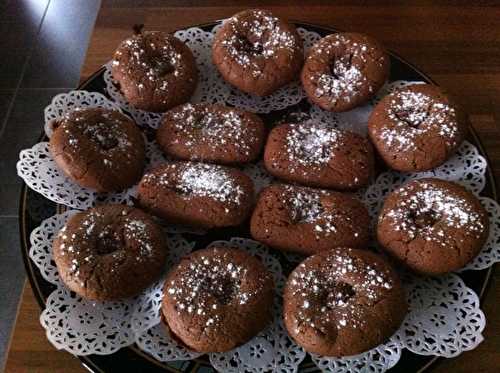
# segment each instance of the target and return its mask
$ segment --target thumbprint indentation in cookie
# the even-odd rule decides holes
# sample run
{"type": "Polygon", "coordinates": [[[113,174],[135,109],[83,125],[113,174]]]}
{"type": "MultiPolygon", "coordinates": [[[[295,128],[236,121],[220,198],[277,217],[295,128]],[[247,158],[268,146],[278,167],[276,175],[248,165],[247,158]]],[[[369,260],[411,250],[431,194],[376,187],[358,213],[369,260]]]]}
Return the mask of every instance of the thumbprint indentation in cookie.
{"type": "Polygon", "coordinates": [[[156,57],[152,57],[151,59],[151,63],[153,71],[156,76],[160,77],[173,73],[175,70],[174,66],[167,61],[164,60],[164,57],[160,56],[156,57]]]}
{"type": "Polygon", "coordinates": [[[102,256],[106,255],[111,254],[119,250],[123,249],[123,243],[122,238],[120,232],[114,230],[107,226],[99,235],[97,242],[96,248],[97,254],[102,256]]]}
{"type": "Polygon", "coordinates": [[[351,298],[355,296],[355,292],[352,286],[344,282],[335,282],[331,288],[326,291],[324,295],[325,299],[325,303],[328,308],[332,309],[337,307],[341,307],[347,303],[351,298]]]}
{"type": "Polygon", "coordinates": [[[85,128],[84,134],[90,138],[90,140],[97,144],[101,148],[105,150],[110,150],[118,145],[118,140],[114,134],[114,132],[109,126],[104,123],[100,122],[95,125],[91,125],[85,128]]]}
{"type": "Polygon", "coordinates": [[[439,219],[438,214],[433,210],[422,211],[412,210],[409,215],[410,220],[414,223],[416,227],[421,229],[427,227],[433,226],[439,219]]]}
{"type": "Polygon", "coordinates": [[[229,303],[234,296],[236,292],[237,286],[235,280],[228,276],[222,276],[215,278],[206,278],[202,283],[202,288],[216,298],[219,304],[225,305],[229,303]]]}

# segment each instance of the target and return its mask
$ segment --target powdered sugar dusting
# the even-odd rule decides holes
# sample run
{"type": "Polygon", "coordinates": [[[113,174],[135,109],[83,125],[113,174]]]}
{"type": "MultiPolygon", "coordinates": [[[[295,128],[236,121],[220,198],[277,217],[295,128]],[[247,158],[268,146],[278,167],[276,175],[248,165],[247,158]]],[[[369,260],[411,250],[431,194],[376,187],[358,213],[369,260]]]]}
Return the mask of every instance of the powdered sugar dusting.
{"type": "Polygon", "coordinates": [[[201,145],[215,148],[219,151],[227,152],[231,149],[227,146],[236,147],[242,154],[249,155],[250,149],[249,141],[256,136],[255,129],[249,126],[244,116],[233,110],[224,111],[212,110],[207,106],[200,108],[190,104],[186,104],[177,112],[172,117],[175,122],[175,127],[179,132],[179,136],[187,147],[194,148],[201,145]]]}
{"type": "Polygon", "coordinates": [[[357,257],[351,255],[353,249],[335,249],[323,258],[319,268],[311,268],[306,262],[299,265],[291,274],[288,285],[292,295],[297,301],[298,306],[296,315],[297,323],[295,333],[298,334],[304,331],[304,328],[314,328],[325,334],[330,334],[331,326],[339,330],[343,328],[358,328],[364,326],[365,322],[364,317],[366,307],[359,307],[360,298],[368,306],[374,304],[383,299],[387,290],[393,289],[393,282],[388,272],[378,268],[357,257]]]}
{"type": "Polygon", "coordinates": [[[322,196],[326,196],[328,192],[323,190],[287,185],[285,189],[283,204],[289,206],[291,218],[296,224],[304,223],[313,224],[317,239],[328,236],[337,231],[336,226],[340,218],[343,224],[351,224],[349,216],[339,216],[332,211],[328,211],[324,208],[321,200],[322,196]]]}
{"type": "Polygon", "coordinates": [[[279,19],[266,12],[259,10],[253,10],[251,13],[251,19],[242,19],[241,15],[234,16],[226,21],[232,32],[231,36],[222,41],[222,44],[225,48],[228,54],[236,63],[249,69],[255,78],[262,74],[262,67],[256,60],[265,60],[277,58],[277,50],[289,50],[291,54],[300,47],[296,40],[296,36],[292,33],[281,26],[279,19]]]}
{"type": "MultiPolygon", "coordinates": [[[[314,171],[314,166],[322,166],[328,164],[333,156],[333,151],[341,139],[342,135],[340,131],[325,124],[308,121],[295,124],[290,124],[290,130],[286,136],[286,150],[290,161],[306,166],[311,167],[314,171]]],[[[290,171],[295,173],[295,169],[291,167],[290,171]]]]}
{"type": "Polygon", "coordinates": [[[219,314],[219,309],[235,305],[244,305],[257,295],[262,288],[265,278],[260,278],[254,289],[243,289],[242,284],[246,282],[248,269],[234,262],[227,251],[220,251],[214,248],[211,255],[203,255],[192,257],[188,265],[182,267],[182,271],[177,271],[178,275],[166,285],[166,296],[174,300],[177,313],[187,313],[205,319],[205,327],[217,327],[221,321],[224,321],[219,314]]]}
{"type": "Polygon", "coordinates": [[[143,182],[148,183],[157,183],[162,186],[173,189],[189,198],[193,196],[204,197],[208,197],[218,201],[232,204],[239,205],[244,194],[244,190],[235,180],[226,167],[213,164],[208,164],[189,162],[170,163],[164,172],[158,174],[153,172],[148,174],[143,177],[143,182]]]}
{"type": "Polygon", "coordinates": [[[372,83],[368,78],[363,70],[365,65],[369,62],[381,64],[383,61],[377,61],[373,59],[374,47],[365,43],[359,42],[352,42],[349,38],[342,34],[335,34],[330,36],[327,42],[324,38],[314,47],[314,51],[309,58],[320,58],[317,56],[324,56],[327,60],[331,61],[329,71],[324,71],[310,76],[311,81],[315,83],[316,88],[314,94],[318,97],[327,96],[334,103],[341,99],[349,103],[353,98],[366,85],[370,92],[373,90],[372,83]]]}
{"type": "Polygon", "coordinates": [[[386,213],[382,218],[392,219],[395,223],[395,231],[405,231],[411,240],[421,236],[428,241],[436,242],[444,247],[455,245],[457,237],[450,237],[447,231],[451,228],[460,230],[465,235],[477,238],[481,237],[486,228],[483,223],[482,218],[475,207],[467,200],[427,182],[417,182],[401,187],[397,192],[400,198],[398,205],[386,213]]]}
{"type": "Polygon", "coordinates": [[[418,149],[418,145],[417,140],[428,134],[432,136],[440,136],[444,142],[449,147],[456,147],[459,136],[459,130],[455,110],[447,104],[421,92],[415,92],[411,90],[403,90],[397,91],[389,96],[391,98],[390,105],[387,111],[387,116],[392,122],[383,128],[380,135],[387,145],[393,148],[397,151],[409,151],[418,149]]]}
{"type": "Polygon", "coordinates": [[[185,193],[197,196],[210,197],[222,202],[232,202],[236,204],[240,204],[240,198],[244,193],[242,188],[236,184],[225,169],[217,165],[213,165],[190,163],[183,170],[180,177],[179,189],[185,193]]]}
{"type": "Polygon", "coordinates": [[[139,248],[139,252],[135,259],[138,261],[142,261],[144,257],[152,257],[153,249],[151,243],[151,238],[146,224],[143,220],[135,219],[131,219],[127,218],[124,225],[123,235],[126,240],[133,240],[140,243],[139,248]]]}
{"type": "Polygon", "coordinates": [[[334,63],[333,74],[321,74],[317,80],[317,87],[314,94],[318,97],[327,96],[331,97],[335,101],[344,96],[347,101],[351,101],[351,95],[359,90],[367,81],[366,77],[361,72],[359,69],[352,65],[347,65],[341,62],[343,60],[336,60],[334,63]]]}

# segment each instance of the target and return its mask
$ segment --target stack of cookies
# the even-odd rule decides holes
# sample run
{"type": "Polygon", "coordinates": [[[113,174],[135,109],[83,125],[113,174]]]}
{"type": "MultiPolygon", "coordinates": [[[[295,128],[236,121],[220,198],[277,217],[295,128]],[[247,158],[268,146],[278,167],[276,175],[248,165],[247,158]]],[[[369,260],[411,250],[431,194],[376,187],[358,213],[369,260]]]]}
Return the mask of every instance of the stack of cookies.
{"type": "MultiPolygon", "coordinates": [[[[66,285],[86,299],[111,300],[136,295],[162,275],[168,247],[157,221],[211,229],[249,225],[252,237],[274,249],[304,255],[305,259],[291,272],[283,294],[283,319],[290,336],[307,351],[326,356],[348,356],[364,352],[386,341],[401,326],[408,307],[396,268],[408,268],[421,274],[437,275],[460,269],[479,253],[488,236],[488,215],[475,196],[457,184],[437,179],[417,179],[393,191],[385,201],[376,226],[376,238],[386,256],[368,250],[373,234],[367,209],[352,193],[369,185],[375,176],[376,155],[390,168],[408,173],[434,169],[452,156],[466,136],[466,126],[461,112],[449,96],[435,85],[421,84],[397,90],[379,101],[367,122],[369,138],[312,120],[294,121],[272,126],[256,115],[234,107],[188,103],[198,81],[196,61],[188,47],[169,33],[140,31],[120,44],[112,61],[112,73],[127,101],[137,109],[165,113],[155,139],[168,160],[145,173],[145,147],[142,132],[126,115],[106,109],[76,109],[55,123],[49,149],[60,168],[77,184],[101,192],[117,192],[137,184],[137,206],[104,205],[73,215],[54,241],[54,259],[66,285]],[[240,167],[263,158],[266,169],[277,181],[256,195],[253,182],[240,167]]],[[[302,41],[294,26],[265,10],[247,10],[225,21],[212,42],[213,62],[224,79],[235,88],[252,95],[266,96],[299,77],[309,101],[324,110],[335,112],[349,111],[371,100],[390,76],[390,58],[384,47],[369,36],[353,33],[337,33],[322,38],[304,55],[302,41]]],[[[188,348],[200,352],[225,352],[247,342],[270,323],[276,289],[272,277],[260,261],[241,249],[214,246],[192,253],[169,271],[165,284],[162,313],[171,333],[188,348]]]]}

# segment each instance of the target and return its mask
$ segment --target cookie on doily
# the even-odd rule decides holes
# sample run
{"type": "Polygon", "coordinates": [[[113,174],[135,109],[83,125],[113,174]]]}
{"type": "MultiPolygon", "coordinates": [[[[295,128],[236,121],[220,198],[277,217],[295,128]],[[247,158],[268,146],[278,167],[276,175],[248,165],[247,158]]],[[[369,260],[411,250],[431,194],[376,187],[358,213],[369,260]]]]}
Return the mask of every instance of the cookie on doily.
{"type": "Polygon", "coordinates": [[[250,229],[253,238],[270,246],[277,249],[309,255],[338,246],[344,246],[362,248],[368,244],[370,219],[366,208],[360,201],[350,195],[332,191],[314,189],[306,187],[276,184],[265,188],[261,193],[251,219],[250,229]]]}
{"type": "Polygon", "coordinates": [[[324,251],[308,258],[296,267],[289,276],[284,293],[284,321],[290,336],[307,351],[319,355],[340,357],[359,354],[375,347],[389,339],[400,326],[407,312],[407,306],[403,289],[397,274],[386,261],[371,251],[340,248],[324,251]]]}
{"type": "Polygon", "coordinates": [[[175,158],[185,160],[209,162],[224,164],[240,164],[255,161],[260,154],[265,140],[266,130],[263,122],[257,115],[237,108],[233,108],[215,104],[185,104],[169,111],[165,114],[156,135],[157,142],[164,153],[175,158]]]}
{"type": "Polygon", "coordinates": [[[242,249],[214,246],[197,251],[185,258],[169,273],[165,282],[162,306],[162,313],[171,332],[191,349],[200,352],[223,352],[231,350],[245,343],[265,328],[271,321],[275,289],[272,275],[259,260],[242,249]]]}
{"type": "Polygon", "coordinates": [[[288,83],[296,79],[303,62],[303,49],[302,40],[294,26],[281,19],[276,17],[270,11],[257,9],[243,11],[226,20],[217,32],[214,39],[212,50],[214,63],[225,80],[242,91],[259,96],[267,96],[288,83]]]}
{"type": "Polygon", "coordinates": [[[153,214],[173,223],[196,227],[207,228],[234,226],[241,225],[249,215],[254,201],[254,189],[252,180],[244,173],[238,169],[219,165],[179,161],[164,163],[145,174],[138,187],[138,202],[141,207],[153,214]]]}
{"type": "Polygon", "coordinates": [[[268,137],[265,149],[264,158],[266,169],[275,177],[291,182],[296,182],[307,186],[345,190],[352,190],[368,185],[374,174],[374,153],[371,143],[365,138],[353,132],[337,129],[324,123],[309,121],[299,123],[283,124],[273,128],[268,137]]]}
{"type": "Polygon", "coordinates": [[[102,192],[114,192],[123,190],[135,184],[141,178],[145,163],[145,142],[141,132],[130,118],[118,111],[105,108],[77,108],[65,114],[62,118],[51,122],[52,135],[50,139],[50,152],[54,160],[59,167],[69,178],[80,186],[102,192]]]}
{"type": "Polygon", "coordinates": [[[389,167],[399,171],[410,172],[430,170],[442,164],[452,156],[465,139],[467,128],[462,112],[448,95],[439,87],[429,84],[417,84],[396,90],[383,98],[372,111],[368,123],[368,131],[371,139],[381,157],[389,167]]]}
{"type": "Polygon", "coordinates": [[[177,105],[187,102],[194,92],[198,81],[198,71],[195,59],[189,47],[176,37],[165,32],[155,31],[146,31],[138,30],[139,32],[123,41],[115,51],[111,67],[113,79],[119,83],[121,91],[126,98],[135,108],[152,112],[163,112],[177,105]]]}
{"type": "Polygon", "coordinates": [[[308,53],[301,75],[302,84],[309,99],[315,104],[326,110],[336,112],[342,112],[350,110],[365,103],[372,98],[388,79],[390,67],[390,58],[384,47],[376,40],[366,35],[357,33],[339,33],[325,36],[315,44],[308,53]]]}
{"type": "Polygon", "coordinates": [[[53,257],[62,280],[70,289],[85,298],[93,300],[118,300],[137,295],[159,278],[167,260],[167,246],[161,229],[150,216],[138,209],[122,205],[109,204],[72,215],[63,228],[58,233],[53,243],[53,257]]]}
{"type": "Polygon", "coordinates": [[[385,201],[378,220],[377,234],[378,240],[385,250],[403,264],[420,273],[431,275],[437,275],[460,269],[473,259],[479,252],[488,238],[489,230],[489,221],[487,212],[476,197],[462,186],[448,181],[428,178],[411,181],[390,194],[385,201]]]}

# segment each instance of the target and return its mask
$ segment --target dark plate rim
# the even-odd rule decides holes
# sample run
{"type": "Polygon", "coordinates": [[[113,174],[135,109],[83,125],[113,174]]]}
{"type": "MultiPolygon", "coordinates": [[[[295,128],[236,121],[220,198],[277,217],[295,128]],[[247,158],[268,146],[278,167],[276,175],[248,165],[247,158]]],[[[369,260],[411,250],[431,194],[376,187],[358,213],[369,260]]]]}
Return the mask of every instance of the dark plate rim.
{"type": "MultiPolygon", "coordinates": [[[[20,193],[19,211],[18,218],[21,249],[25,269],[31,287],[41,310],[45,307],[45,300],[41,290],[34,274],[35,269],[29,257],[29,250],[30,246],[29,239],[31,232],[27,232],[25,223],[26,221],[26,208],[27,186],[23,181],[20,193]]],[[[469,124],[469,131],[474,141],[474,145],[478,147],[480,154],[487,160],[487,183],[491,188],[491,198],[498,202],[496,179],[491,168],[491,162],[478,134],[474,128],[469,124]]],[[[433,79],[414,65],[406,60],[398,54],[389,50],[389,55],[409,67],[424,78],[427,82],[438,85],[433,79]]],[[[321,29],[325,30],[332,33],[343,31],[332,27],[321,24],[316,24],[292,19],[289,21],[299,27],[321,29]]],[[[483,270],[486,274],[480,290],[479,297],[481,303],[488,292],[490,283],[491,276],[494,265],[483,270]]],[[[104,372],[87,356],[76,356],[87,370],[94,372],[104,372]]],[[[104,65],[79,84],[76,90],[82,89],[104,72],[105,68],[104,65]]],[[[177,370],[162,365],[153,358],[132,345],[127,347],[132,349],[142,357],[154,362],[163,369],[177,372],[177,370]]],[[[424,372],[437,362],[443,359],[442,357],[434,356],[416,373],[424,372]]],[[[195,27],[213,27],[222,22],[222,20],[217,20],[184,27],[186,28],[195,27]]],[[[43,132],[37,141],[42,141],[45,136],[43,132]]]]}

